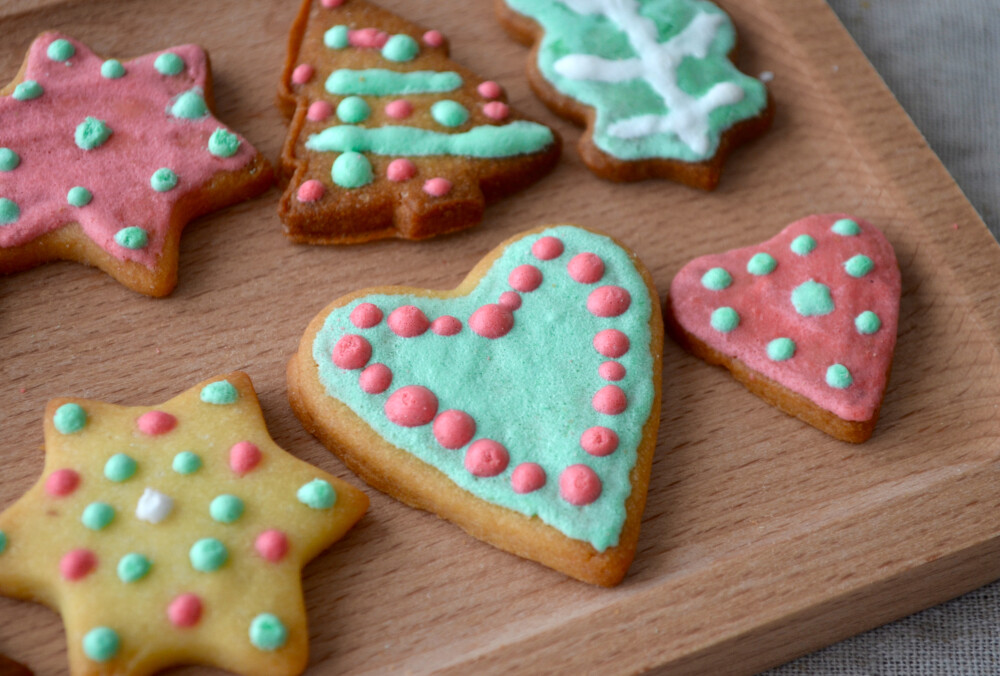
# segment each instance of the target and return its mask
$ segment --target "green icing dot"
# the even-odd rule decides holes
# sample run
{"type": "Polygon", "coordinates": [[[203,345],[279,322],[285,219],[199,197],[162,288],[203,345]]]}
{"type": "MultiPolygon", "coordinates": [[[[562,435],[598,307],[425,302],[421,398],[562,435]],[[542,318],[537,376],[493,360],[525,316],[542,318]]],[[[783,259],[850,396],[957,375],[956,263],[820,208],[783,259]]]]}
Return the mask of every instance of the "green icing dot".
{"type": "Polygon", "coordinates": [[[150,184],[152,188],[158,192],[165,192],[174,189],[178,182],[178,177],[171,169],[164,167],[156,170],[152,175],[150,179],[150,184]]]}
{"type": "Polygon", "coordinates": [[[861,230],[858,224],[854,221],[850,219],[840,219],[834,223],[831,229],[834,233],[844,236],[855,236],[860,234],[861,230]]]}
{"type": "Polygon", "coordinates": [[[101,626],[90,630],[83,638],[82,645],[85,654],[89,659],[99,662],[104,662],[110,660],[118,654],[120,643],[119,635],[113,629],[101,626]]]}
{"type": "Polygon", "coordinates": [[[9,148],[4,147],[0,149],[0,171],[6,172],[14,169],[18,167],[20,163],[20,158],[18,154],[9,148]]]}
{"type": "Polygon", "coordinates": [[[191,548],[189,552],[189,556],[191,564],[195,569],[204,572],[211,572],[216,570],[225,564],[228,559],[228,551],[223,543],[214,538],[205,538],[196,542],[191,548]]]}
{"type": "Polygon", "coordinates": [[[108,59],[101,64],[101,74],[104,78],[111,79],[117,79],[123,77],[125,74],[125,69],[121,62],[115,59],[108,59]]]}
{"type": "Polygon", "coordinates": [[[175,472],[185,475],[191,474],[197,471],[202,465],[202,460],[198,455],[190,451],[183,451],[174,456],[172,467],[175,472]]]}
{"type": "Polygon", "coordinates": [[[12,96],[17,100],[22,101],[35,99],[42,95],[44,91],[40,84],[33,80],[26,80],[16,86],[12,96]]]}
{"type": "Polygon", "coordinates": [[[74,138],[77,146],[84,150],[92,150],[104,144],[111,135],[113,130],[103,121],[93,117],[89,116],[76,127],[74,138]]]}
{"type": "Polygon", "coordinates": [[[722,290],[730,286],[732,282],[732,277],[726,270],[720,267],[716,267],[708,270],[701,278],[701,283],[706,289],[718,291],[722,290]]]}
{"type": "Polygon", "coordinates": [[[170,76],[179,74],[184,69],[184,62],[181,57],[171,52],[165,52],[157,57],[153,65],[159,73],[170,76]]]}
{"type": "Polygon", "coordinates": [[[145,247],[148,243],[148,235],[145,230],[137,226],[132,226],[121,229],[117,232],[114,237],[116,243],[121,246],[128,249],[139,249],[145,247]]]}
{"type": "Polygon", "coordinates": [[[270,613],[263,613],[258,615],[252,620],[249,630],[249,637],[252,644],[259,649],[267,651],[276,650],[284,646],[287,640],[287,629],[277,616],[270,613]]]}
{"type": "Polygon", "coordinates": [[[853,257],[844,263],[844,267],[847,273],[852,276],[858,278],[865,276],[873,269],[874,265],[873,260],[862,254],[858,254],[853,257]]]}
{"type": "Polygon", "coordinates": [[[0,555],[6,550],[8,539],[6,533],[0,529],[0,555]]]}
{"type": "Polygon", "coordinates": [[[111,505],[101,502],[92,502],[84,510],[81,517],[81,521],[87,529],[98,531],[103,529],[111,523],[115,515],[115,510],[111,505]]]}
{"type": "Polygon", "coordinates": [[[456,127],[463,124],[468,120],[469,114],[466,108],[460,104],[454,101],[445,99],[434,103],[431,107],[431,114],[434,120],[440,124],[447,127],[456,127]]]}
{"type": "Polygon", "coordinates": [[[240,518],[244,510],[244,502],[239,498],[232,495],[219,495],[213,499],[210,505],[210,515],[216,521],[223,523],[231,523],[240,518]]]}
{"type": "Polygon", "coordinates": [[[871,311],[864,311],[855,318],[855,326],[858,333],[865,335],[869,335],[878,331],[881,327],[881,321],[877,314],[871,311]]]}
{"type": "Polygon", "coordinates": [[[106,478],[114,482],[124,482],[133,476],[137,468],[137,464],[135,460],[129,456],[123,453],[117,453],[109,458],[105,464],[104,471],[106,478]]]}
{"type": "Polygon", "coordinates": [[[63,434],[71,434],[79,431],[83,429],[87,423],[87,413],[80,405],[73,403],[68,403],[60,406],[56,411],[53,417],[53,422],[56,429],[63,434]]]}
{"type": "Polygon", "coordinates": [[[49,46],[47,50],[47,56],[54,61],[65,61],[75,55],[76,51],[74,45],[67,40],[59,38],[53,41],[49,46]]]}
{"type": "Polygon", "coordinates": [[[0,198],[0,225],[5,225],[13,223],[19,219],[20,213],[20,209],[15,202],[7,198],[0,198]]]}
{"type": "Polygon", "coordinates": [[[81,186],[75,186],[68,191],[67,196],[67,201],[71,206],[82,207],[88,205],[92,200],[92,193],[87,189],[81,186]]]}
{"type": "Polygon", "coordinates": [[[346,48],[349,44],[349,30],[347,26],[343,25],[336,25],[327,30],[324,34],[323,40],[325,45],[329,48],[334,49],[341,49],[346,48]]]}
{"type": "Polygon", "coordinates": [[[793,290],[791,296],[792,304],[800,315],[808,317],[828,315],[834,311],[834,304],[827,286],[812,280],[808,280],[793,290]]]}
{"type": "Polygon", "coordinates": [[[382,56],[389,61],[398,62],[405,62],[410,61],[416,57],[419,52],[419,46],[413,38],[404,34],[398,34],[389,38],[382,49],[382,56]]]}
{"type": "Polygon", "coordinates": [[[711,326],[716,330],[723,333],[729,333],[739,326],[740,319],[739,315],[733,308],[724,306],[716,309],[712,312],[711,319],[711,326]]]}
{"type": "Polygon", "coordinates": [[[767,353],[769,358],[774,361],[784,361],[791,358],[795,353],[796,347],[795,343],[791,339],[784,337],[780,337],[769,342],[767,346],[767,353]]]}
{"type": "Polygon", "coordinates": [[[334,183],[345,188],[357,188],[371,183],[373,179],[373,172],[370,162],[364,155],[351,151],[343,153],[337,157],[333,164],[331,173],[334,183]]]}
{"type": "Polygon", "coordinates": [[[231,404],[237,401],[239,396],[238,390],[227,380],[212,382],[201,389],[200,398],[203,402],[212,404],[221,405],[231,404]]]}
{"type": "Polygon", "coordinates": [[[747,263],[747,272],[756,276],[766,275],[772,272],[777,265],[777,261],[771,255],[761,252],[754,255],[747,263]]]}
{"type": "Polygon", "coordinates": [[[338,105],[336,111],[339,118],[346,123],[355,124],[365,121],[369,116],[371,112],[369,105],[361,98],[356,96],[350,96],[343,99],[338,105]]]}
{"type": "Polygon", "coordinates": [[[853,382],[853,378],[850,372],[844,365],[838,364],[833,364],[827,369],[826,376],[826,381],[829,386],[838,389],[843,389],[849,387],[853,382]]]}
{"type": "Polygon", "coordinates": [[[141,554],[135,553],[129,553],[122,557],[119,561],[117,568],[117,573],[122,582],[129,583],[137,581],[143,578],[148,574],[151,567],[151,563],[148,558],[141,554]]]}
{"type": "Polygon", "coordinates": [[[238,150],[240,146],[239,138],[234,134],[220,127],[215,130],[210,137],[208,143],[208,150],[214,156],[226,158],[233,156],[238,150]]]}
{"type": "Polygon", "coordinates": [[[796,237],[790,244],[790,249],[796,254],[802,256],[809,254],[816,248],[817,244],[816,240],[811,236],[807,234],[803,234],[796,237]]]}
{"type": "Polygon", "coordinates": [[[304,504],[314,509],[330,509],[335,503],[337,498],[337,494],[331,485],[327,481],[320,479],[315,479],[300,487],[297,493],[298,500],[304,504]]]}
{"type": "Polygon", "coordinates": [[[199,119],[208,115],[208,108],[202,94],[197,90],[189,90],[179,95],[174,101],[169,109],[169,113],[174,117],[184,119],[199,119]]]}

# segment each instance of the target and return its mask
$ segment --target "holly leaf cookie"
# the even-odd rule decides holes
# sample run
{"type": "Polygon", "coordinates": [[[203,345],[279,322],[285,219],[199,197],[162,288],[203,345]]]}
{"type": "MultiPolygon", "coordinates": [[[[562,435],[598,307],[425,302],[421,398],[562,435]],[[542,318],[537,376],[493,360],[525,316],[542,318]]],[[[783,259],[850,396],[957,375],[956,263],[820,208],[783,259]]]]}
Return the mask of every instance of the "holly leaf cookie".
{"type": "Polygon", "coordinates": [[[308,661],[308,636],[300,579],[302,566],[346,533],[368,508],[364,493],[281,450],[268,435],[250,378],[239,372],[207,381],[157,407],[126,407],[89,400],[57,399],[49,403],[45,416],[46,455],[42,478],[0,517],[0,593],[44,603],[63,615],[71,674],[149,674],[172,665],[202,663],[244,674],[299,675],[308,661]]]}
{"type": "Polygon", "coordinates": [[[287,235],[295,241],[318,244],[345,244],[390,237],[418,240],[470,227],[481,221],[485,205],[533,184],[556,166],[561,148],[560,138],[549,128],[526,118],[508,105],[503,91],[495,81],[485,81],[448,58],[448,43],[439,31],[425,29],[362,0],[305,0],[293,28],[279,99],[291,122],[281,161],[290,182],[280,202],[279,213],[287,235]]]}
{"type": "Polygon", "coordinates": [[[892,246],[879,230],[867,222],[843,214],[810,216],[792,224],[762,244],[698,258],[685,265],[672,281],[668,303],[671,331],[696,356],[725,367],[751,391],[782,410],[842,440],[858,443],[869,439],[874,429],[888,380],[896,339],[901,287],[900,272],[892,246]]]}
{"type": "Polygon", "coordinates": [[[586,582],[609,586],[620,583],[634,557],[659,422],[663,328],[657,296],[648,272],[634,255],[613,239],[572,225],[531,230],[508,240],[483,259],[457,288],[448,292],[390,286],[359,291],[336,300],[312,320],[288,369],[290,402],[305,427],[371,485],[407,503],[453,521],[475,537],[586,582]]]}
{"type": "Polygon", "coordinates": [[[587,127],[577,146],[585,165],[599,177],[618,182],[660,177],[711,191],[717,186],[725,159],[734,148],[768,130],[773,117],[773,104],[763,83],[739,71],[730,59],[735,54],[736,31],[728,15],[713,3],[699,0],[496,0],[499,21],[516,40],[535,47],[528,68],[529,84],[542,101],[556,113],[587,127]]]}
{"type": "Polygon", "coordinates": [[[125,61],[100,58],[78,40],[49,31],[35,39],[16,78],[0,92],[0,274],[16,272],[53,260],[73,260],[98,267],[129,288],[151,296],[166,296],[176,285],[179,241],[182,229],[193,218],[259,194],[270,186],[273,176],[268,162],[246,141],[211,115],[212,94],[208,55],[199,47],[187,44],[125,61]]]}

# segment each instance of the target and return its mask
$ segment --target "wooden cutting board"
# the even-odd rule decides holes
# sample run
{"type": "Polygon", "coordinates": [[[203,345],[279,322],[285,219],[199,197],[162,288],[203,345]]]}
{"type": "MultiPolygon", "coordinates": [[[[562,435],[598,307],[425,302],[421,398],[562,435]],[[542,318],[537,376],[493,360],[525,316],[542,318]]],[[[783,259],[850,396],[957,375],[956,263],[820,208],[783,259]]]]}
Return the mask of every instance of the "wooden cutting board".
{"type": "MultiPolygon", "coordinates": [[[[660,181],[614,186],[591,177],[574,152],[579,130],[552,116],[529,92],[523,74],[527,50],[507,39],[492,17],[490,0],[384,0],[383,5],[449,35],[455,60],[505,85],[515,106],[559,129],[568,146],[558,170],[538,185],[489,209],[484,224],[468,232],[419,244],[395,241],[340,248],[295,246],[284,240],[276,213],[278,191],[192,223],[182,240],[179,288],[166,300],[140,297],[96,270],[65,262],[0,279],[0,507],[6,507],[33,484],[42,468],[42,411],[48,398],[70,395],[136,405],[160,402],[215,374],[245,369],[255,381],[273,437],[286,450],[356,483],[361,483],[298,425],[285,398],[284,367],[309,319],[331,300],[359,286],[394,284],[446,288],[456,285],[481,256],[515,232],[542,224],[574,223],[610,232],[641,253],[662,296],[676,270],[694,256],[762,241],[809,212],[848,211],[880,225],[897,250],[903,277],[900,331],[893,373],[875,438],[860,447],[841,443],[770,408],[731,379],[666,342],[661,429],[638,554],[625,583],[612,590],[594,588],[481,544],[436,517],[412,510],[369,489],[373,507],[356,529],[305,568],[304,586],[311,629],[311,673],[625,673],[660,667],[671,673],[750,674],[1000,578],[1000,371],[997,243],[822,0],[723,0],[739,27],[744,71],[773,71],[777,116],[772,133],[731,157],[719,191],[711,195],[660,181]]],[[[127,57],[185,42],[199,42],[212,53],[219,117],[276,159],[286,128],[273,103],[296,1],[35,0],[1,8],[0,72],[12,78],[33,36],[46,29],[64,30],[103,54],[127,57]]],[[[41,606],[0,598],[0,650],[47,675],[65,670],[64,636],[58,616],[41,606]]]]}

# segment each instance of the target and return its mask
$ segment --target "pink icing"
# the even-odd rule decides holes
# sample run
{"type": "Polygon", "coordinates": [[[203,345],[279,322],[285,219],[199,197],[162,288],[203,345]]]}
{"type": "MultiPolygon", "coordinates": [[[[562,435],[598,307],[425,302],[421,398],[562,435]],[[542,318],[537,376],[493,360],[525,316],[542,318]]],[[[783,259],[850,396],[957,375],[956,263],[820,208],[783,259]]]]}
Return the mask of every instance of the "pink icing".
{"type": "Polygon", "coordinates": [[[297,193],[298,200],[301,202],[315,202],[322,198],[325,192],[325,188],[321,182],[313,178],[302,183],[297,193]]]}
{"type": "Polygon", "coordinates": [[[497,101],[492,101],[487,103],[483,107],[483,113],[488,117],[494,120],[501,121],[507,118],[509,115],[510,110],[507,104],[497,101]]]}
{"type": "Polygon", "coordinates": [[[177,424],[177,420],[175,416],[162,411],[155,410],[146,412],[139,417],[136,422],[139,430],[146,435],[155,436],[166,434],[175,428],[177,424]]]}
{"type": "Polygon", "coordinates": [[[591,455],[601,457],[611,454],[617,449],[619,442],[619,438],[616,432],[608,428],[600,426],[596,426],[588,429],[581,435],[580,444],[584,451],[591,455]]]}
{"type": "Polygon", "coordinates": [[[202,612],[202,604],[201,600],[197,595],[190,593],[185,593],[179,595],[172,600],[167,608],[167,616],[172,625],[179,628],[186,628],[194,626],[199,622],[202,612]]]}
{"type": "Polygon", "coordinates": [[[630,345],[629,337],[624,333],[616,329],[604,329],[597,333],[593,341],[593,346],[601,355],[612,358],[619,358],[628,352],[630,345]]]}
{"type": "Polygon", "coordinates": [[[443,336],[450,336],[458,334],[462,330],[462,325],[461,321],[454,317],[449,315],[443,315],[434,320],[431,324],[431,329],[435,334],[443,336]]]}
{"type": "Polygon", "coordinates": [[[286,555],[289,546],[286,534],[279,530],[271,529],[262,532],[256,537],[254,545],[255,549],[261,557],[271,562],[279,562],[286,555]]]}
{"type": "Polygon", "coordinates": [[[452,183],[448,180],[440,177],[436,177],[427,180],[424,184],[423,189],[429,195],[437,197],[441,197],[448,194],[452,188],[452,183]]]}
{"type": "Polygon", "coordinates": [[[529,264],[525,264],[517,267],[512,270],[508,278],[508,283],[516,290],[522,292],[531,292],[538,288],[542,281],[542,274],[540,270],[534,266],[529,264]]]}
{"type": "Polygon", "coordinates": [[[441,446],[450,449],[459,449],[470,441],[475,433],[476,424],[473,418],[466,412],[454,409],[450,409],[443,412],[434,419],[433,426],[433,432],[436,439],[441,446]]]}
{"type": "Polygon", "coordinates": [[[76,581],[81,579],[90,573],[97,565],[97,557],[90,549],[73,549],[66,553],[61,559],[59,563],[60,572],[63,578],[70,581],[76,581]]]}
{"type": "Polygon", "coordinates": [[[319,100],[311,103],[307,111],[307,119],[318,122],[324,121],[332,115],[333,111],[333,107],[330,102],[323,100],[319,100]]]}
{"type": "Polygon", "coordinates": [[[364,329],[371,328],[377,325],[381,322],[383,315],[382,311],[378,307],[371,303],[361,303],[352,310],[349,317],[350,321],[359,329],[364,329]]]}
{"type": "Polygon", "coordinates": [[[481,97],[488,99],[494,99],[500,97],[502,94],[502,89],[500,85],[494,81],[484,81],[478,85],[477,90],[481,97]]]}
{"type": "Polygon", "coordinates": [[[512,312],[520,308],[522,304],[522,299],[518,293],[511,291],[504,291],[500,296],[498,300],[498,304],[509,311],[512,312]]]}
{"type": "Polygon", "coordinates": [[[626,374],[626,368],[621,364],[614,361],[606,361],[600,365],[598,370],[601,378],[611,381],[618,381],[624,378],[626,374]]]}
{"type": "Polygon", "coordinates": [[[429,30],[422,35],[422,39],[425,44],[431,47],[441,47],[444,43],[444,37],[441,32],[434,30],[429,30]]]}
{"type": "Polygon", "coordinates": [[[59,469],[51,473],[47,478],[45,482],[45,492],[49,495],[55,497],[64,497],[74,492],[80,483],[80,476],[76,471],[69,469],[59,469]]]}
{"type": "Polygon", "coordinates": [[[468,321],[469,327],[477,334],[488,339],[496,339],[505,335],[513,328],[514,318],[511,312],[503,306],[496,304],[486,304],[473,312],[468,321]]]}
{"type": "Polygon", "coordinates": [[[321,0],[321,3],[324,8],[334,8],[338,7],[343,4],[344,0],[321,0]]]}
{"type": "Polygon", "coordinates": [[[604,273],[604,263],[598,256],[592,253],[582,253],[573,257],[570,261],[567,267],[569,275],[576,281],[583,284],[589,284],[594,283],[600,280],[604,273]]]}
{"type": "Polygon", "coordinates": [[[416,175],[417,171],[416,167],[412,161],[404,158],[399,158],[390,162],[386,170],[386,175],[389,180],[396,182],[400,182],[408,180],[416,175]]]}
{"type": "Polygon", "coordinates": [[[372,354],[372,347],[368,340],[360,336],[352,334],[348,334],[341,337],[335,345],[332,351],[332,362],[341,369],[350,370],[359,369],[366,365],[372,354]]]}
{"type": "Polygon", "coordinates": [[[304,84],[310,81],[315,73],[315,69],[312,65],[303,63],[297,66],[293,71],[291,78],[294,84],[304,84]]]}
{"type": "Polygon", "coordinates": [[[842,214],[813,215],[793,223],[762,244],[698,258],[685,265],[671,283],[670,296],[673,314],[680,326],[715,349],[802,396],[847,421],[870,420],[880,404],[895,343],[898,319],[901,279],[893,248],[883,234],[868,222],[842,214]],[[791,302],[791,291],[810,278],[829,287],[835,310],[828,315],[805,317],[798,314],[791,302]],[[740,316],[739,326],[727,335],[714,330],[710,323],[711,312],[719,306],[733,307],[740,316]],[[771,361],[766,354],[767,343],[778,337],[788,337],[797,344],[794,356],[784,362],[771,361]],[[755,276],[745,272],[748,260],[758,252],[770,253],[779,263],[769,275],[755,276]],[[730,273],[734,282],[727,288],[716,292],[702,286],[701,277],[713,267],[722,267],[730,273]],[[839,390],[825,384],[826,369],[835,362],[846,366],[853,378],[853,385],[839,390]],[[857,254],[867,255],[875,264],[872,271],[859,280],[845,273],[843,262],[857,254]],[[854,319],[864,311],[873,311],[881,320],[881,329],[870,335],[861,335],[855,330],[854,319]],[[818,244],[812,252],[801,257],[790,250],[791,242],[803,233],[812,236],[818,244]],[[862,230],[858,236],[842,236],[831,231],[832,224],[843,218],[852,218],[862,230]]]}
{"type": "Polygon", "coordinates": [[[478,477],[493,477],[503,472],[509,464],[509,455],[507,449],[498,442],[488,439],[480,439],[471,444],[466,453],[464,462],[466,470],[478,477]]]}
{"type": "Polygon", "coordinates": [[[387,103],[384,110],[387,116],[394,119],[407,119],[413,112],[413,106],[408,100],[402,99],[397,99],[387,103]]]}
{"type": "Polygon", "coordinates": [[[392,423],[405,427],[413,427],[420,426],[430,423],[434,418],[438,409],[438,401],[436,396],[428,389],[422,386],[414,385],[410,385],[397,389],[386,401],[384,407],[385,413],[392,423]]]}
{"type": "Polygon", "coordinates": [[[368,48],[381,49],[389,39],[389,34],[378,29],[369,27],[357,30],[350,30],[348,34],[348,41],[351,46],[357,48],[368,48]]]}
{"type": "Polygon", "coordinates": [[[561,240],[552,236],[546,236],[539,239],[533,244],[531,249],[534,256],[540,260],[545,261],[554,259],[561,255],[564,250],[564,246],[561,240]]]}
{"type": "Polygon", "coordinates": [[[600,413],[611,415],[617,415],[625,411],[627,407],[627,399],[623,390],[616,385],[606,385],[599,390],[594,396],[592,400],[593,408],[600,413]]]}
{"type": "Polygon", "coordinates": [[[259,463],[261,459],[261,453],[258,447],[249,441],[241,441],[232,446],[229,453],[229,465],[233,472],[240,476],[244,475],[254,469],[259,463]]]}
{"type": "Polygon", "coordinates": [[[359,376],[359,385],[363,391],[369,394],[379,394],[387,390],[391,384],[393,376],[389,367],[381,363],[375,363],[365,368],[359,376]]]}
{"type": "Polygon", "coordinates": [[[205,89],[207,67],[205,53],[193,44],[166,49],[182,58],[187,68],[178,75],[165,77],[156,71],[154,61],[162,52],[148,54],[124,63],[128,74],[118,79],[103,78],[99,72],[103,61],[77,40],[51,32],[35,41],[29,50],[24,78],[38,81],[45,91],[39,98],[20,102],[10,96],[0,97],[0,112],[5,146],[20,154],[22,161],[18,169],[4,174],[4,196],[18,204],[21,213],[17,222],[0,228],[0,248],[21,246],[70,222],[77,221],[86,235],[113,257],[153,268],[164,246],[174,206],[217,174],[240,170],[253,160],[256,150],[241,136],[239,150],[230,158],[215,157],[207,151],[208,139],[217,128],[226,127],[210,115],[194,120],[173,118],[166,112],[176,97],[193,88],[205,89]],[[88,115],[104,121],[114,132],[104,144],[87,152],[73,142],[76,127],[88,115]],[[149,233],[149,244],[141,249],[124,249],[113,240],[120,228],[138,224],[149,233]],[[45,53],[52,40],[67,39],[77,49],[70,67],[52,62],[45,53]],[[150,188],[149,177],[160,167],[169,167],[181,180],[175,189],[161,193],[150,188]],[[67,186],[85,185],[95,197],[84,209],[68,208],[66,202],[67,186]]]}
{"type": "Polygon", "coordinates": [[[576,506],[582,506],[593,503],[600,495],[602,491],[602,484],[600,478],[590,467],[580,464],[568,466],[560,476],[559,482],[561,498],[576,506]]]}
{"type": "Polygon", "coordinates": [[[597,317],[617,317],[624,313],[630,306],[631,298],[627,290],[618,286],[602,286],[591,292],[587,301],[587,309],[597,317]]]}
{"type": "Polygon", "coordinates": [[[406,338],[419,336],[426,332],[430,325],[430,323],[423,311],[416,307],[407,305],[399,307],[391,312],[387,321],[390,328],[396,335],[406,338]]]}
{"type": "Polygon", "coordinates": [[[546,474],[543,468],[539,464],[528,462],[517,466],[512,473],[511,478],[511,484],[512,488],[516,493],[523,494],[529,493],[539,489],[545,485],[546,481],[546,474]]]}

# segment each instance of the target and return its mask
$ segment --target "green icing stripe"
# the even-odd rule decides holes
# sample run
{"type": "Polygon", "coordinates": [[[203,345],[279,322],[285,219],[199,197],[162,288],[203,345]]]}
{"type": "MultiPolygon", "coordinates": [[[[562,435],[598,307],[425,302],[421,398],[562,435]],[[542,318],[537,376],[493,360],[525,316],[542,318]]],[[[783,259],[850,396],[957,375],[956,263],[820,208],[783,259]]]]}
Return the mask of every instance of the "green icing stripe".
{"type": "Polygon", "coordinates": [[[305,145],[309,150],[339,152],[369,152],[377,155],[396,156],[400,155],[413,156],[450,155],[483,158],[500,158],[536,152],[553,143],[553,135],[549,128],[534,122],[516,121],[505,126],[486,125],[473,128],[465,132],[452,134],[406,126],[390,126],[367,128],[345,125],[330,127],[315,135],[310,136],[305,145]]]}
{"type": "Polygon", "coordinates": [[[383,69],[372,69],[360,70],[343,69],[332,72],[324,84],[329,93],[337,95],[368,95],[381,96],[426,93],[443,93],[457,90],[463,83],[461,76],[454,71],[421,71],[401,72],[383,69]]]}

